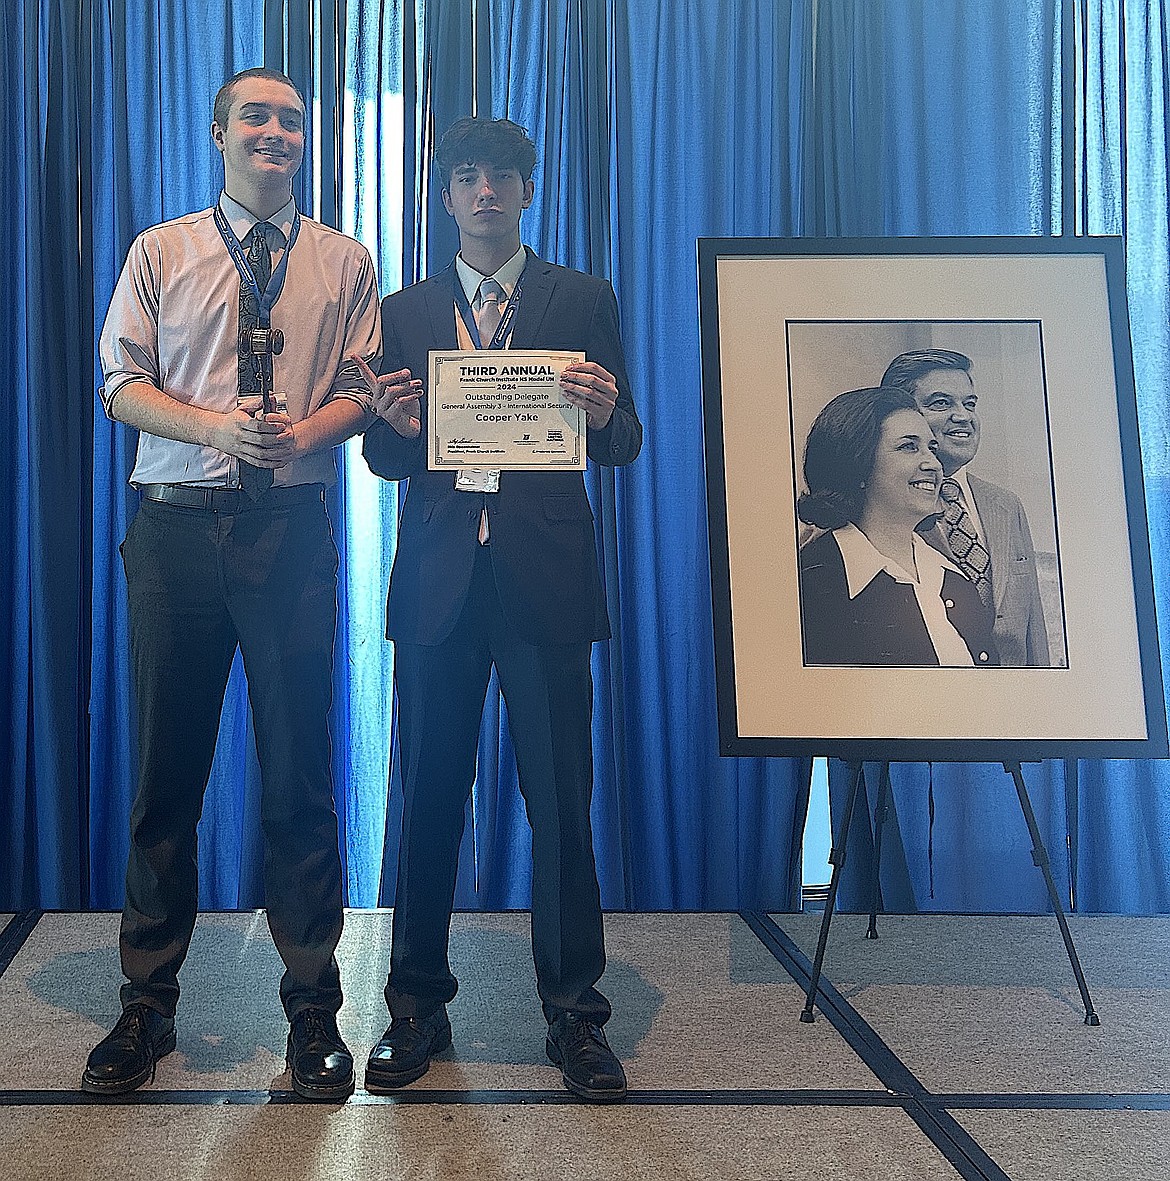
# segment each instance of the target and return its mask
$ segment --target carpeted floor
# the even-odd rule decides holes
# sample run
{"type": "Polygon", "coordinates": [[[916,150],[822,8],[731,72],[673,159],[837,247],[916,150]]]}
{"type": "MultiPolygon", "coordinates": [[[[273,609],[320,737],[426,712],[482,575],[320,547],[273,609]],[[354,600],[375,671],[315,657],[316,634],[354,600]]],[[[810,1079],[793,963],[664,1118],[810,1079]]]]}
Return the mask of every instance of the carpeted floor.
{"type": "MultiPolygon", "coordinates": [[[[260,912],[202,915],[182,978],[177,1051],[160,1064],[154,1083],[122,1101],[95,1101],[76,1090],[85,1055],[117,1016],[117,915],[47,913],[0,924],[0,1078],[0,1178],[470,1178],[797,1178],[857,1181],[956,1177],[1048,1181],[1160,1181],[1170,1173],[1170,919],[1076,917],[1073,932],[1102,1024],[1088,1028],[1055,919],[884,916],[879,941],[863,940],[864,920],[837,916],[825,966],[826,1002],[813,1025],[798,1021],[804,997],[797,980],[815,946],[818,915],[614,914],[607,916],[608,967],[602,986],[615,1007],[607,1032],[629,1075],[631,1098],[620,1107],[596,1108],[571,1102],[544,1053],[544,1028],[535,993],[526,914],[459,914],[452,925],[452,962],[461,986],[451,1010],[455,1042],[425,1077],[394,1099],[358,1093],[345,1105],[307,1105],[290,1096],[283,1058],[286,1028],[275,992],[281,968],[260,912]]],[[[350,912],[340,954],[346,998],[340,1025],[360,1064],[388,1021],[382,996],[391,927],[389,912],[350,912]]]]}

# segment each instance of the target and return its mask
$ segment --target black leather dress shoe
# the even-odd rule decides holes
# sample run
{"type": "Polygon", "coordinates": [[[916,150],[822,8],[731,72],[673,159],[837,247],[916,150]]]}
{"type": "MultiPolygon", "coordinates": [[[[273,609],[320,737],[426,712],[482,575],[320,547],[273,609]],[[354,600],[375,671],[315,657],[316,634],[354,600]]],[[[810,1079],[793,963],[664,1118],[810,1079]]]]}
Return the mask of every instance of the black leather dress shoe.
{"type": "Polygon", "coordinates": [[[569,1091],[592,1102],[616,1102],[626,1097],[626,1078],[621,1064],[608,1045],[602,1028],[575,1012],[562,1013],[550,1025],[545,1049],[550,1060],[561,1069],[564,1082],[569,1091]]]}
{"type": "Polygon", "coordinates": [[[421,1077],[428,1070],[432,1057],[451,1045],[451,1028],[445,1007],[441,1007],[425,1018],[395,1018],[371,1053],[366,1067],[365,1088],[372,1093],[381,1093],[399,1088],[421,1077]]]}
{"type": "Polygon", "coordinates": [[[305,1098],[323,1100],[343,1100],[353,1093],[355,1085],[353,1057],[338,1032],[335,1015],[326,1008],[308,1007],[298,1011],[291,1019],[286,1056],[291,1072],[293,1091],[305,1098]]]}
{"type": "Polygon", "coordinates": [[[111,1095],[132,1091],[154,1076],[156,1062],[176,1048],[175,1019],[163,1015],[155,1009],[143,1004],[132,1004],[126,1008],[110,1033],[90,1053],[82,1078],[82,1089],[90,1093],[111,1095]]]}

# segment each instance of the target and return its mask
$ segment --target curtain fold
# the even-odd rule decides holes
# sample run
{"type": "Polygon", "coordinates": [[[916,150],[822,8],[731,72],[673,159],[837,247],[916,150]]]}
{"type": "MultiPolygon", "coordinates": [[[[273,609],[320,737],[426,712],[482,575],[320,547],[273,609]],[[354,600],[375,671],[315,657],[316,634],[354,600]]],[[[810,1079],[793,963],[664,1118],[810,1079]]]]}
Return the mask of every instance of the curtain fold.
{"type": "MultiPolygon", "coordinates": [[[[1005,0],[984,4],[930,5],[911,0],[869,7],[832,0],[822,6],[813,90],[814,126],[821,128],[811,165],[815,206],[808,221],[829,236],[1035,235],[1049,232],[1060,175],[1059,155],[1054,157],[1052,127],[1060,127],[1059,5],[1052,0],[1022,8],[1005,0]]],[[[1032,864],[1028,836],[1010,777],[998,765],[898,763],[891,767],[892,797],[884,831],[881,864],[882,901],[888,910],[1031,911],[1048,906],[1043,879],[1032,864]]],[[[842,909],[867,909],[873,876],[872,816],[877,802],[878,764],[868,764],[864,794],[853,819],[839,894],[842,909]]],[[[1058,764],[1024,772],[1059,882],[1067,877],[1063,784],[1058,764]]],[[[839,831],[850,779],[846,764],[830,761],[831,825],[839,831]]]]}
{"type": "Polygon", "coordinates": [[[625,713],[621,722],[627,781],[625,823],[635,855],[629,889],[635,906],[795,908],[800,896],[800,839],[810,769],[803,760],[722,759],[718,756],[700,389],[695,241],[697,237],[796,233],[801,167],[776,166],[799,155],[794,130],[806,114],[803,63],[810,58],[812,31],[804,5],[753,4],[663,6],[647,0],[614,2],[612,98],[616,170],[611,201],[617,286],[630,373],[647,440],[639,460],[619,474],[617,506],[618,584],[614,600],[621,619],[625,713]]]}
{"type": "MultiPolygon", "coordinates": [[[[343,824],[347,894],[351,906],[377,905],[382,871],[384,834],[388,831],[386,788],[393,715],[393,649],[385,640],[385,597],[397,528],[398,488],[372,475],[360,455],[360,438],[345,444],[333,519],[340,555],[338,632],[335,649],[335,705],[332,723],[335,791],[343,824]]],[[[413,222],[413,203],[404,202],[405,46],[413,44],[412,13],[384,0],[347,0],[345,14],[338,181],[339,227],[363,243],[373,258],[383,294],[401,286],[406,218],[413,222]]]]}
{"type": "Polygon", "coordinates": [[[1,288],[9,326],[2,343],[4,368],[17,393],[8,403],[2,442],[0,509],[7,535],[0,567],[9,607],[0,634],[4,672],[0,740],[5,788],[0,796],[0,896],[15,906],[79,907],[89,901],[85,881],[89,850],[85,802],[88,725],[85,710],[89,677],[90,531],[92,400],[88,393],[94,311],[88,228],[76,216],[89,194],[90,78],[87,26],[73,3],[23,1],[6,7],[0,20],[5,138],[0,179],[6,210],[1,288]]]}
{"type": "MultiPolygon", "coordinates": [[[[1085,66],[1080,76],[1077,205],[1084,233],[1126,235],[1127,289],[1153,571],[1164,685],[1170,685],[1170,450],[1170,180],[1170,12],[1164,0],[1119,5],[1096,0],[1083,5],[1081,29],[1085,66]]],[[[1079,906],[1087,910],[1150,913],[1170,910],[1170,846],[1166,828],[1170,815],[1170,775],[1164,762],[1083,761],[1077,773],[1079,823],[1076,838],[1079,906]]]]}

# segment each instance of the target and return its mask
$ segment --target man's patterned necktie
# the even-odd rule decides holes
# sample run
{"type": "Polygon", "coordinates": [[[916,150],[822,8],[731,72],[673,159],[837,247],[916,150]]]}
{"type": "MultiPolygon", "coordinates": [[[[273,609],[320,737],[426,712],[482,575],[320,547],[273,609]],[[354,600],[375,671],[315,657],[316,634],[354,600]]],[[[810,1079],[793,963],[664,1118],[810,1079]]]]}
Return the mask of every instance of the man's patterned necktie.
{"type": "Polygon", "coordinates": [[[989,553],[980,540],[971,518],[963,503],[961,487],[956,480],[944,478],[941,485],[940,494],[944,504],[943,519],[944,531],[948,545],[959,567],[975,585],[980,598],[984,606],[991,608],[993,600],[991,581],[991,561],[989,553]]]}
{"type": "MultiPolygon", "coordinates": [[[[250,232],[247,258],[258,288],[262,293],[266,288],[272,273],[271,240],[279,232],[268,222],[258,222],[250,232]]],[[[238,360],[239,396],[243,397],[261,393],[260,365],[267,366],[270,376],[272,361],[270,356],[259,358],[241,351],[238,360]]],[[[258,496],[273,484],[273,470],[254,466],[241,461],[239,467],[241,485],[250,496],[258,496]]],[[[259,308],[250,284],[241,279],[239,309],[239,327],[241,334],[259,326],[259,308]]]]}

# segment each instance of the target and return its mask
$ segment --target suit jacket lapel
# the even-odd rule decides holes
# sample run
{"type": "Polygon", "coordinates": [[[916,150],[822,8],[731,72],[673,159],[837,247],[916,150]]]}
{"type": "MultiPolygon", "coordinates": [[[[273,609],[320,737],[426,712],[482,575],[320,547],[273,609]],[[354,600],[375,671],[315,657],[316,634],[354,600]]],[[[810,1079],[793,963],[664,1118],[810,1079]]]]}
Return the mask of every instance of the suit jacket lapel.
{"type": "Polygon", "coordinates": [[[527,247],[528,258],[523,274],[521,303],[517,311],[510,342],[512,348],[535,348],[540,338],[540,328],[549,305],[555,282],[552,265],[541,259],[527,247]]]}
{"type": "Polygon", "coordinates": [[[435,276],[435,281],[426,288],[426,299],[433,347],[442,350],[455,350],[459,347],[454,317],[454,284],[457,280],[455,267],[453,260],[447,269],[435,276]]]}

